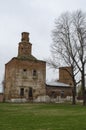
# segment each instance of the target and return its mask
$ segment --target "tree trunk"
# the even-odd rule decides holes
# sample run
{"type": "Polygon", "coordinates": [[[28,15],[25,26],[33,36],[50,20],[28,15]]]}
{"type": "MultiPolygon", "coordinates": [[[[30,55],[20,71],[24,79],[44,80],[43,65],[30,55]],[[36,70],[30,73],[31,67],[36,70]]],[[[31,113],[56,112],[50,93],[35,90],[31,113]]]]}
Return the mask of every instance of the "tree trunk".
{"type": "Polygon", "coordinates": [[[75,105],[76,105],[76,83],[75,78],[73,72],[73,66],[72,69],[72,73],[73,77],[72,75],[73,82],[73,86],[72,97],[73,95],[72,104],[75,105]]]}
{"type": "Polygon", "coordinates": [[[86,103],[86,95],[85,84],[85,80],[84,71],[84,67],[83,65],[82,76],[82,87],[83,99],[83,104],[85,107],[86,103]]]}
{"type": "Polygon", "coordinates": [[[72,104],[75,105],[76,103],[76,86],[74,86],[72,92],[73,97],[72,104]]]}

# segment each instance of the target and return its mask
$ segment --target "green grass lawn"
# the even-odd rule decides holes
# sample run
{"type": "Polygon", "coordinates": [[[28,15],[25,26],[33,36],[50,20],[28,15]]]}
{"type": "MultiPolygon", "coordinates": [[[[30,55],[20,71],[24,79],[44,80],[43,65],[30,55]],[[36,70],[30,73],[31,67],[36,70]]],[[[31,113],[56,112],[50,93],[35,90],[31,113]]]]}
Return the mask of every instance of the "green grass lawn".
{"type": "Polygon", "coordinates": [[[78,105],[74,106],[69,104],[33,104],[29,103],[23,104],[0,103],[0,130],[86,130],[86,107],[82,106],[83,105],[78,105]]]}

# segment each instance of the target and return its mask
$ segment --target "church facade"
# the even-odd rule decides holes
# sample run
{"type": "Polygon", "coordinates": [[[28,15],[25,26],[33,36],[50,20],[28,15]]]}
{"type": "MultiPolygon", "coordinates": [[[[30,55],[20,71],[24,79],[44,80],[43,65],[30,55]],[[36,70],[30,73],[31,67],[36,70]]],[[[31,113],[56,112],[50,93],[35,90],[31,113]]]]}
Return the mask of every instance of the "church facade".
{"type": "Polygon", "coordinates": [[[40,95],[42,96],[46,95],[46,88],[45,84],[46,80],[46,62],[44,61],[39,60],[32,55],[32,45],[29,40],[29,33],[25,32],[24,31],[21,35],[21,41],[18,46],[18,56],[11,59],[9,62],[5,64],[5,81],[4,96],[4,100],[7,101],[17,101],[19,100],[30,101],[34,100],[33,101],[40,95]]]}

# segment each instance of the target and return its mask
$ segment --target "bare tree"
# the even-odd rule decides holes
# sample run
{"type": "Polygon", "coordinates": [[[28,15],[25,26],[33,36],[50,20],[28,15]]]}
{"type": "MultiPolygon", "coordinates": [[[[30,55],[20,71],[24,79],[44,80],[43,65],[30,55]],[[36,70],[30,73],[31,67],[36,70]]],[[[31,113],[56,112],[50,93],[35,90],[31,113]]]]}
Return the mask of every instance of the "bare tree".
{"type": "Polygon", "coordinates": [[[86,14],[81,11],[75,11],[77,12],[73,13],[73,19],[74,31],[76,39],[75,46],[77,52],[77,56],[79,60],[79,64],[77,61],[76,63],[76,59],[74,59],[75,63],[77,66],[81,74],[81,80],[82,86],[83,100],[83,105],[86,105],[86,97],[85,82],[85,74],[86,60],[86,14]]]}
{"type": "Polygon", "coordinates": [[[55,29],[53,31],[52,36],[53,40],[53,44],[51,46],[52,58],[48,59],[47,61],[48,65],[52,67],[57,68],[60,66],[66,65],[71,66],[72,70],[71,74],[70,72],[69,72],[73,80],[74,85],[73,88],[73,104],[75,104],[76,87],[77,83],[81,80],[83,88],[83,103],[85,106],[85,78],[85,69],[86,57],[85,53],[86,45],[85,41],[86,33],[85,35],[86,23],[85,16],[81,11],[77,11],[72,14],[67,12],[63,14],[57,19],[56,18],[55,25],[55,29]],[[79,73],[81,74],[81,79],[77,81],[76,78],[79,73]]]}

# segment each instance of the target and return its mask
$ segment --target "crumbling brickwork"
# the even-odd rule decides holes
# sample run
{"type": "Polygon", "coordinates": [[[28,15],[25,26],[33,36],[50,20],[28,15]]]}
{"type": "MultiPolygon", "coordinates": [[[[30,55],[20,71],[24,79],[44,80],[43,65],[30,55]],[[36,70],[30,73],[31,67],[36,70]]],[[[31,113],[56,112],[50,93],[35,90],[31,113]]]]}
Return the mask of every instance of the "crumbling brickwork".
{"type": "Polygon", "coordinates": [[[18,51],[18,56],[13,58],[6,64],[5,65],[5,89],[4,93],[5,101],[11,101],[13,99],[25,99],[27,101],[33,100],[37,98],[40,95],[45,95],[46,93],[45,85],[46,79],[46,63],[44,61],[38,60],[31,54],[32,49],[32,45],[29,41],[29,33],[23,31],[21,41],[19,44],[18,51]]]}
{"type": "Polygon", "coordinates": [[[60,67],[59,70],[59,80],[57,81],[68,84],[71,86],[73,86],[73,80],[71,76],[72,74],[72,68],[69,66],[65,67],[60,67]]]}

